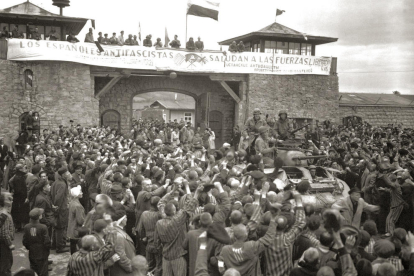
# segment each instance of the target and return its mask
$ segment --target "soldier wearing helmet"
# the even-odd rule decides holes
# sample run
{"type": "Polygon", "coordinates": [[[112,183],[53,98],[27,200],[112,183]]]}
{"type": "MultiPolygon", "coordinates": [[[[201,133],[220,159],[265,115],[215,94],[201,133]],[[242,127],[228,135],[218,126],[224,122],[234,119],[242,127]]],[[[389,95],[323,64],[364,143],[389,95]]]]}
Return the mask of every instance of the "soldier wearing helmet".
{"type": "Polygon", "coordinates": [[[287,113],[287,111],[285,110],[281,110],[278,115],[279,115],[279,118],[275,124],[275,131],[279,137],[279,139],[283,140],[287,139],[289,135],[290,129],[287,113]]]}
{"type": "Polygon", "coordinates": [[[253,112],[253,117],[248,119],[246,122],[245,127],[247,131],[249,134],[249,145],[254,139],[255,128],[256,129],[258,129],[263,126],[267,126],[267,124],[265,120],[261,117],[261,112],[259,108],[255,108],[253,112]]]}
{"type": "Polygon", "coordinates": [[[274,153],[277,152],[275,145],[273,147],[269,147],[268,142],[268,138],[269,128],[265,126],[263,126],[258,129],[259,136],[256,140],[255,144],[255,148],[256,154],[260,154],[264,157],[267,157],[273,160],[274,157],[274,153]]]}

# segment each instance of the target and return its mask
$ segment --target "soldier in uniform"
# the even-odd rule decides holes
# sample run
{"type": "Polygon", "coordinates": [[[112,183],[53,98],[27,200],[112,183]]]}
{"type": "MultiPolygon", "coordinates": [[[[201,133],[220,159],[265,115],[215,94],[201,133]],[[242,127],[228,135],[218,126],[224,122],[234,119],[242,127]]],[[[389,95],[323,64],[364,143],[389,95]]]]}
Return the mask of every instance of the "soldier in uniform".
{"type": "Polygon", "coordinates": [[[268,136],[269,128],[266,126],[262,126],[258,128],[259,136],[256,140],[255,143],[255,148],[256,154],[262,154],[264,163],[273,164],[275,155],[273,153],[277,150],[275,146],[271,147],[269,147],[268,140],[268,136]]]}
{"type": "Polygon", "coordinates": [[[180,48],[181,44],[179,40],[178,41],[178,36],[176,35],[174,35],[174,40],[171,41],[170,46],[173,48],[180,48]]]}
{"type": "Polygon", "coordinates": [[[278,115],[279,115],[279,119],[277,121],[275,125],[275,130],[279,137],[278,138],[282,140],[283,140],[287,139],[289,134],[290,128],[286,110],[281,110],[278,115]]]}
{"type": "Polygon", "coordinates": [[[48,258],[50,251],[51,244],[49,235],[48,230],[46,225],[40,223],[40,219],[42,218],[43,210],[39,208],[35,208],[29,212],[30,222],[24,227],[23,244],[28,250],[29,252],[30,268],[34,270],[39,276],[48,276],[48,258]]]}

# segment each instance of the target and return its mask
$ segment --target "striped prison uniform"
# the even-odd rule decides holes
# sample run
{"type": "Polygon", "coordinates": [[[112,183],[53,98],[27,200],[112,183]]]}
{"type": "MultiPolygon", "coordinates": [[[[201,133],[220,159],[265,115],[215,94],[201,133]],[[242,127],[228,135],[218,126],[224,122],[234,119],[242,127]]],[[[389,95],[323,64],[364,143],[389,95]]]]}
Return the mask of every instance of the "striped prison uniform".
{"type": "MultiPolygon", "coordinates": [[[[182,247],[187,231],[187,219],[194,211],[198,203],[198,201],[191,196],[187,196],[186,201],[182,209],[177,212],[174,216],[165,218],[158,221],[155,228],[154,243],[156,248],[162,248],[162,258],[163,256],[162,264],[163,276],[182,276],[187,274],[187,264],[183,256],[188,252],[182,247]]],[[[159,211],[164,215],[164,207],[172,198],[172,192],[169,192],[162,198],[158,204],[159,211]]]]}
{"type": "Polygon", "coordinates": [[[387,175],[382,175],[381,177],[384,181],[384,182],[390,189],[390,200],[391,198],[390,206],[390,210],[388,215],[386,219],[386,232],[392,234],[393,234],[395,228],[395,224],[400,216],[404,208],[405,201],[402,197],[402,194],[401,187],[398,182],[391,182],[387,175]]]}
{"type": "Polygon", "coordinates": [[[305,214],[303,207],[296,207],[296,211],[295,222],[291,228],[288,232],[277,232],[274,240],[270,246],[265,250],[266,268],[266,275],[271,276],[288,276],[293,267],[292,254],[293,245],[298,235],[302,232],[306,225],[305,214]]]}
{"type": "Polygon", "coordinates": [[[154,237],[156,224],[158,220],[162,218],[159,212],[155,210],[151,210],[145,211],[142,214],[139,222],[137,231],[138,231],[140,237],[147,237],[146,253],[147,263],[148,261],[149,272],[154,270],[153,274],[157,276],[161,275],[162,267],[162,263],[161,252],[155,247],[154,242],[154,237]]]}
{"type": "Polygon", "coordinates": [[[81,248],[80,251],[76,252],[71,256],[69,260],[67,269],[68,271],[67,275],[78,276],[104,276],[104,264],[113,254],[114,242],[116,238],[116,233],[109,233],[105,242],[106,244],[97,251],[91,251],[89,252],[81,248]]]}
{"type": "Polygon", "coordinates": [[[267,247],[271,245],[276,233],[276,223],[272,220],[265,235],[257,241],[246,241],[248,242],[237,241],[232,245],[228,245],[224,246],[222,250],[218,259],[224,263],[225,269],[234,268],[242,275],[246,276],[250,276],[261,275],[260,268],[260,263],[258,262],[260,255],[267,247]]]}

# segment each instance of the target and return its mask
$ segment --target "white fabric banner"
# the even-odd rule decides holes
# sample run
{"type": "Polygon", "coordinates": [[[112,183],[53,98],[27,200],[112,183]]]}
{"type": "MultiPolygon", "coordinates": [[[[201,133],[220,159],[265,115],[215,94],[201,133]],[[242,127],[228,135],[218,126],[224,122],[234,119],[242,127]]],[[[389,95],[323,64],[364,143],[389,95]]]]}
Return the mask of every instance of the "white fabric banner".
{"type": "Polygon", "coordinates": [[[20,39],[9,39],[8,44],[8,50],[7,59],[15,61],[35,61],[46,60],[75,62],[89,65],[130,69],[187,72],[228,73],[255,74],[275,74],[284,75],[307,74],[330,75],[331,57],[325,57],[274,54],[251,52],[235,53],[215,51],[187,51],[183,49],[159,48],[136,46],[118,46],[102,45],[104,52],[100,52],[94,43],[73,43],[57,41],[40,41],[20,39]]]}

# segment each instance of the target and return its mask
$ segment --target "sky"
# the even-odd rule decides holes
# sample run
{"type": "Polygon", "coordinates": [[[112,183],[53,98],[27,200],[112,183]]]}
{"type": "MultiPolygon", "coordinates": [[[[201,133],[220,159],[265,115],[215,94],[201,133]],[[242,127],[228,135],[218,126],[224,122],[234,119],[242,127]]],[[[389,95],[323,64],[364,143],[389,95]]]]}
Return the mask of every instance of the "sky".
{"type": "MultiPolygon", "coordinates": [[[[340,92],[390,93],[396,90],[404,94],[414,94],[414,1],[410,0],[259,0],[252,1],[244,0],[221,0],[219,16],[219,21],[200,17],[188,16],[187,27],[188,38],[201,36],[206,49],[219,49],[217,42],[258,30],[274,22],[276,8],[286,11],[277,18],[277,22],[298,31],[312,35],[336,37],[339,41],[316,47],[316,55],[338,57],[339,87],[340,92]]],[[[164,41],[165,28],[167,28],[170,40],[176,34],[184,45],[186,30],[186,8],[187,0],[71,0],[70,7],[64,8],[64,15],[77,17],[92,18],[96,20],[96,36],[99,31],[110,33],[124,30],[126,34],[137,34],[139,22],[141,26],[142,40],[148,33],[153,35],[153,43],[158,36],[164,41]]],[[[52,0],[29,0],[33,3],[55,13],[59,13],[59,9],[52,5],[52,0]]],[[[0,9],[21,3],[25,0],[0,0],[0,9]]],[[[91,25],[89,21],[77,38],[83,38],[91,25]]]]}

